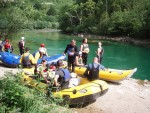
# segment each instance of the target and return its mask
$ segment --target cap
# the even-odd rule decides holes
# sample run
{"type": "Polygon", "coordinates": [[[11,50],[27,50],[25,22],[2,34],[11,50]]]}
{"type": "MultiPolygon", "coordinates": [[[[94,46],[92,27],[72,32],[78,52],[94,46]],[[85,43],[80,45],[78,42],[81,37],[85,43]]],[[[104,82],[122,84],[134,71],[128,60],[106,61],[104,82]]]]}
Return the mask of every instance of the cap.
{"type": "Polygon", "coordinates": [[[20,38],[23,40],[26,38],[22,37],[20,38]]]}
{"type": "Polygon", "coordinates": [[[25,51],[29,51],[31,49],[27,47],[26,46],[25,51]]]}

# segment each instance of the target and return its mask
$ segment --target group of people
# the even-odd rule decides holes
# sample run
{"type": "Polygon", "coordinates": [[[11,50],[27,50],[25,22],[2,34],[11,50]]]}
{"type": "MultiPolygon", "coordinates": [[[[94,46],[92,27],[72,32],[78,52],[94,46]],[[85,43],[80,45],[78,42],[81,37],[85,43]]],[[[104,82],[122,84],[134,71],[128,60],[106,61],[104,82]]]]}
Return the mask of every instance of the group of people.
{"type": "MultiPolygon", "coordinates": [[[[67,45],[65,50],[64,51],[64,55],[67,55],[68,57],[68,68],[64,68],[63,65],[64,67],[63,61],[58,61],[57,64],[56,64],[52,66],[46,65],[47,64],[45,59],[48,55],[47,50],[45,47],[45,44],[41,44],[38,50],[38,51],[33,54],[30,53],[30,48],[26,47],[25,49],[25,38],[23,37],[20,38],[22,39],[18,42],[18,46],[20,53],[21,57],[20,59],[20,63],[23,67],[24,68],[30,68],[35,67],[35,72],[39,72],[37,73],[44,79],[46,83],[50,83],[51,79],[55,80],[54,81],[54,85],[56,86],[60,86],[63,89],[69,87],[73,84],[75,84],[77,85],[79,81],[78,81],[75,83],[71,83],[69,82],[71,78],[71,72],[74,72],[75,70],[75,66],[87,66],[87,67],[87,68],[84,74],[89,80],[92,80],[99,79],[99,73],[100,69],[105,69],[105,67],[101,65],[102,58],[104,51],[104,50],[102,47],[102,43],[100,42],[98,42],[98,47],[96,51],[96,57],[94,57],[93,63],[88,65],[88,66],[87,65],[88,57],[90,50],[87,40],[87,38],[85,38],[82,40],[82,44],[80,45],[80,49],[77,48],[76,42],[74,39],[67,45]],[[41,63],[41,68],[39,71],[37,63],[39,58],[41,58],[43,59],[41,63]]],[[[12,52],[13,50],[13,49],[7,38],[2,43],[4,48],[6,52],[12,52]]]]}
{"type": "Polygon", "coordinates": [[[33,66],[37,67],[38,59],[41,58],[44,60],[45,58],[46,60],[47,55],[48,57],[47,50],[45,47],[45,44],[41,44],[39,50],[32,54],[30,52],[30,48],[26,47],[25,50],[19,50],[24,53],[21,54],[20,63],[24,68],[32,68],[33,66]]]}
{"type": "MultiPolygon", "coordinates": [[[[90,51],[89,46],[87,42],[87,38],[84,38],[82,41],[82,43],[80,47],[80,49],[78,49],[77,45],[76,47],[76,42],[73,38],[73,40],[71,40],[70,44],[68,44],[64,52],[65,55],[68,54],[68,67],[73,73],[74,71],[74,67],[77,66],[82,66],[87,65],[88,55],[90,51]]],[[[102,58],[104,51],[104,49],[102,47],[102,43],[100,42],[98,42],[98,48],[96,52],[96,57],[98,58],[98,62],[100,63],[102,62],[102,58]]]]}
{"type": "MultiPolygon", "coordinates": [[[[34,65],[37,70],[36,71],[45,81],[47,83],[51,83],[49,82],[53,79],[54,80],[54,84],[55,86],[59,86],[63,89],[68,87],[72,85],[70,84],[79,84],[77,83],[70,83],[71,76],[71,72],[74,72],[75,70],[75,66],[83,66],[87,65],[88,55],[90,50],[87,41],[86,37],[85,39],[83,39],[82,43],[79,50],[74,39],[67,45],[65,51],[64,49],[64,54],[68,56],[68,68],[64,68],[63,65],[64,67],[63,61],[58,61],[57,64],[56,64],[52,66],[46,65],[47,63],[45,62],[47,62],[44,58],[44,57],[48,56],[47,51],[44,44],[41,44],[41,46],[38,51],[33,54],[33,55],[29,53],[30,49],[29,48],[25,48],[25,54],[24,52],[21,56],[20,63],[24,66],[22,67],[27,67],[29,68],[33,66],[34,65]],[[40,71],[38,65],[37,67],[37,62],[39,58],[43,58],[41,68],[40,71]]],[[[102,68],[104,70],[105,68],[102,64],[101,66],[102,57],[104,50],[102,47],[102,43],[100,42],[98,42],[98,46],[99,46],[96,51],[96,57],[94,57],[93,63],[89,64],[84,74],[89,80],[92,80],[99,79],[99,72],[102,68]]],[[[79,82],[78,80],[77,82],[79,82]]]]}
{"type": "MultiPolygon", "coordinates": [[[[13,52],[13,48],[12,44],[11,44],[9,39],[8,39],[6,36],[4,40],[0,42],[0,51],[3,52],[7,52],[12,53],[13,52]]],[[[24,49],[25,45],[24,37],[21,37],[21,39],[18,43],[19,51],[20,51],[20,55],[22,55],[24,52],[25,47],[24,49]]]]}
{"type": "MultiPolygon", "coordinates": [[[[61,60],[58,61],[57,64],[53,65],[48,65],[46,60],[45,60],[48,55],[47,50],[45,47],[45,44],[41,44],[39,50],[33,54],[30,53],[30,48],[27,47],[23,50],[21,50],[19,51],[24,53],[22,54],[20,59],[20,63],[23,67],[24,68],[35,68],[36,75],[37,73],[46,83],[50,83],[53,79],[54,82],[54,85],[57,86],[58,86],[62,89],[70,87],[73,84],[70,81],[71,75],[68,69],[63,67],[64,65],[63,61],[61,60]],[[37,65],[39,57],[40,58],[42,58],[42,61],[40,65],[37,65]]],[[[75,84],[77,84],[76,82],[75,84]]]]}
{"type": "MultiPolygon", "coordinates": [[[[73,38],[73,40],[71,40],[70,44],[67,45],[65,50],[64,53],[65,55],[68,54],[68,69],[72,71],[73,73],[75,69],[75,66],[85,66],[87,65],[88,55],[90,51],[89,46],[87,40],[87,38],[84,38],[82,41],[82,43],[79,50],[77,46],[76,47],[76,42],[73,38]]],[[[99,71],[102,70],[100,69],[105,70],[105,67],[102,65],[101,64],[104,51],[103,46],[102,48],[102,43],[100,42],[98,42],[98,47],[96,51],[95,51],[96,53],[96,57],[94,57],[93,63],[88,65],[86,70],[84,74],[89,80],[92,80],[99,79],[99,71]]]]}

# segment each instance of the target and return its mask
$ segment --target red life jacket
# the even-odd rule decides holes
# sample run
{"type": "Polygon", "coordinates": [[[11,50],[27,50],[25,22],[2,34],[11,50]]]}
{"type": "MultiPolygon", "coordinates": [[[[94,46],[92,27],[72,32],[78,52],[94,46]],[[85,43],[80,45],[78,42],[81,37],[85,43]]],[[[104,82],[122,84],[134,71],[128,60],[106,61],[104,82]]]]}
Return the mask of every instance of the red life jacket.
{"type": "Polygon", "coordinates": [[[4,46],[5,49],[7,49],[11,48],[11,45],[8,43],[7,42],[4,46]]]}

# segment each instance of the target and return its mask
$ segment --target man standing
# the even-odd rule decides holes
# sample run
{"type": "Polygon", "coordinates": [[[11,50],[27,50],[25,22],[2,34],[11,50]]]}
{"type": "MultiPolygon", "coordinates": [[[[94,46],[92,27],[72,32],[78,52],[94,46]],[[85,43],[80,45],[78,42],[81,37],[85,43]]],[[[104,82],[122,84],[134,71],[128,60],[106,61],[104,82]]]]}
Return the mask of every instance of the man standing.
{"type": "Polygon", "coordinates": [[[29,53],[31,52],[29,52],[30,50],[28,47],[26,48],[25,49],[26,52],[25,53],[21,55],[20,62],[22,64],[23,68],[32,68],[35,63],[33,55],[29,53]]]}
{"type": "Polygon", "coordinates": [[[84,74],[88,79],[88,80],[92,81],[93,80],[99,79],[99,71],[102,70],[100,69],[105,70],[105,67],[102,65],[98,63],[98,58],[96,57],[94,57],[93,63],[88,65],[88,66],[84,74]]]}
{"type": "Polygon", "coordinates": [[[76,41],[74,39],[70,41],[72,42],[71,43],[67,45],[66,50],[65,48],[64,54],[66,54],[67,52],[68,56],[68,65],[69,71],[70,69],[73,73],[74,72],[75,64],[76,56],[78,52],[78,49],[76,45],[76,41]],[[72,70],[71,68],[72,66],[72,70]]]}
{"type": "Polygon", "coordinates": [[[25,44],[24,37],[21,37],[21,39],[18,44],[19,49],[20,53],[21,56],[24,52],[25,44]]]}

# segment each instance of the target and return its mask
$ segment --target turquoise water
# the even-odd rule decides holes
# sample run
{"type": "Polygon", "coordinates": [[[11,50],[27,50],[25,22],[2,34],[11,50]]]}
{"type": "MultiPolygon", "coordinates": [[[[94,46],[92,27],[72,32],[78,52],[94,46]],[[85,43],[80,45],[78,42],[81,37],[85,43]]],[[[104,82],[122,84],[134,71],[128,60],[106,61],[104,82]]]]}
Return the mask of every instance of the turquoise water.
{"type": "MultiPolygon", "coordinates": [[[[143,47],[134,45],[121,43],[108,41],[102,41],[104,49],[104,55],[102,63],[105,67],[117,69],[129,69],[137,67],[138,69],[136,73],[134,74],[133,78],[140,79],[145,80],[143,79],[147,79],[150,80],[150,57],[149,59],[150,53],[150,48],[143,47]]],[[[18,41],[19,41],[21,36],[24,36],[26,41],[26,47],[30,47],[32,53],[36,51],[37,51],[40,46],[41,42],[45,44],[48,51],[48,54],[51,55],[63,53],[66,46],[72,39],[75,39],[77,42],[77,46],[79,47],[82,41],[82,39],[76,36],[74,36],[62,34],[59,32],[45,32],[29,31],[25,31],[20,35],[16,36],[15,40],[13,39],[11,39],[12,43],[14,47],[14,53],[19,54],[19,50],[17,46],[18,41]]],[[[101,40],[95,39],[88,39],[88,42],[90,47],[90,51],[89,56],[88,63],[92,62],[93,57],[96,56],[95,52],[97,48],[97,42],[101,40]]]]}

